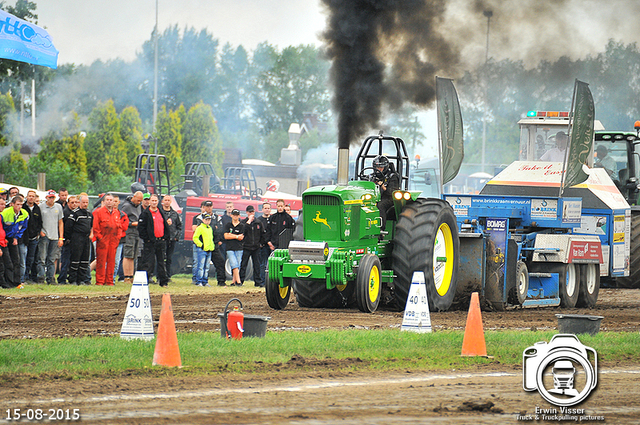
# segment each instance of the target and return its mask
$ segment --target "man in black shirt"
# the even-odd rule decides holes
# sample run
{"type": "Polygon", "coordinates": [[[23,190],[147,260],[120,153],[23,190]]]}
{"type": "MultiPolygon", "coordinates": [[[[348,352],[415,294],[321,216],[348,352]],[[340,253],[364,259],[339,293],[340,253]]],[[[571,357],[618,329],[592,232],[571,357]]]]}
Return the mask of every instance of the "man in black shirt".
{"type": "Polygon", "coordinates": [[[23,207],[29,214],[29,220],[27,224],[27,228],[22,237],[20,243],[26,245],[25,272],[22,277],[23,281],[35,282],[37,279],[37,271],[35,257],[41,230],[42,230],[42,217],[40,208],[36,202],[36,191],[29,190],[23,207]]]}
{"type": "Polygon", "coordinates": [[[268,245],[272,251],[279,248],[288,248],[288,246],[280,246],[280,238],[285,230],[294,228],[295,222],[293,218],[289,214],[285,212],[285,204],[284,200],[280,199],[276,201],[277,212],[271,215],[268,220],[269,225],[268,228],[268,236],[267,234],[268,245]]]}
{"type": "MultiPolygon", "coordinates": [[[[271,250],[267,243],[269,234],[268,228],[268,220],[271,214],[271,203],[265,202],[262,207],[262,215],[256,219],[263,224],[263,228],[265,232],[263,245],[260,249],[260,260],[259,269],[261,282],[264,284],[266,283],[266,270],[268,258],[271,252],[271,250]]],[[[254,271],[256,266],[254,265],[254,271]]]]}
{"type": "Polygon", "coordinates": [[[172,199],[170,195],[165,195],[162,199],[162,209],[167,218],[167,221],[169,225],[169,237],[166,241],[165,264],[168,277],[171,278],[171,274],[172,258],[176,243],[181,235],[182,227],[180,216],[171,206],[172,199]]]}
{"type": "Polygon", "coordinates": [[[390,163],[387,157],[383,155],[378,155],[373,162],[374,172],[370,178],[378,185],[381,192],[381,199],[377,204],[381,218],[381,230],[385,230],[387,216],[387,212],[393,205],[392,192],[399,189],[400,183],[398,174],[391,168],[390,163]]]}
{"type": "Polygon", "coordinates": [[[65,237],[69,238],[70,256],[70,262],[68,278],[69,283],[79,285],[83,284],[90,285],[88,270],[90,257],[90,249],[92,233],[93,215],[87,211],[89,203],[89,197],[83,194],[79,199],[79,207],[70,212],[69,216],[65,223],[65,237]]]}
{"type": "Polygon", "coordinates": [[[224,237],[226,241],[226,246],[227,258],[229,261],[232,272],[232,286],[242,286],[242,282],[240,279],[240,275],[239,271],[242,259],[242,242],[244,238],[244,224],[240,220],[240,210],[234,209],[231,214],[232,220],[224,226],[224,237]]]}
{"type": "Polygon", "coordinates": [[[245,225],[244,231],[243,248],[243,252],[240,270],[240,282],[244,282],[249,259],[252,258],[253,268],[253,275],[254,285],[258,287],[265,287],[260,274],[260,252],[261,248],[264,244],[265,234],[265,229],[261,221],[255,218],[255,210],[253,205],[246,206],[247,218],[241,222],[245,225]]]}

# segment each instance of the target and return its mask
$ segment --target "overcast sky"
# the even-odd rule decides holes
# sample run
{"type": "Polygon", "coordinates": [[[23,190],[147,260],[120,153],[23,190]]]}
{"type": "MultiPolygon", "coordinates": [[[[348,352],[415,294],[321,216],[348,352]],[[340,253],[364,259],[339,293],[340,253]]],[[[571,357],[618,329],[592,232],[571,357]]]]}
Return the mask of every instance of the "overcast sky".
{"type": "MultiPolygon", "coordinates": [[[[462,56],[461,66],[474,67],[485,61],[487,21],[482,12],[486,9],[493,10],[490,56],[496,59],[523,59],[527,65],[535,65],[540,59],[555,60],[563,54],[575,59],[603,50],[609,37],[626,43],[640,40],[640,26],[636,23],[640,12],[640,0],[446,0],[448,6],[442,16],[448,36],[456,42],[462,56]]],[[[181,30],[188,26],[199,30],[205,28],[223,45],[228,42],[233,46],[243,45],[248,51],[265,41],[280,48],[302,44],[322,45],[319,35],[325,28],[327,13],[317,0],[158,0],[158,23],[160,31],[176,23],[181,30]]],[[[105,61],[118,58],[128,61],[133,59],[145,41],[150,39],[155,24],[156,0],[36,0],[39,25],[48,30],[59,53],[58,64],[74,63],[88,65],[98,59],[105,61]]],[[[437,153],[435,115],[433,110],[419,116],[431,153],[437,153]]],[[[16,0],[5,0],[14,5],[16,0]]]]}
{"type": "MultiPolygon", "coordinates": [[[[161,32],[170,25],[178,24],[181,30],[186,26],[198,29],[206,28],[223,44],[228,42],[235,46],[242,45],[251,51],[258,43],[266,41],[279,47],[302,44],[320,44],[318,36],[325,26],[325,17],[318,0],[158,0],[158,24],[161,32]]],[[[58,63],[90,64],[97,59],[106,60],[118,58],[132,60],[145,41],[150,39],[155,24],[156,0],[36,0],[39,25],[47,29],[60,53],[58,63]]]]}

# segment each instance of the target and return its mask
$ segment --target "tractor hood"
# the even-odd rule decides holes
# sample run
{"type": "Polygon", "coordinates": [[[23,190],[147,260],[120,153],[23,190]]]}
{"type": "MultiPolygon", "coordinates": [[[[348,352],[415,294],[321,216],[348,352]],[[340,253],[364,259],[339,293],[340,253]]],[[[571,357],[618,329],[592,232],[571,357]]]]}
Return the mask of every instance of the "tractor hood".
{"type": "Polygon", "coordinates": [[[311,187],[303,192],[303,199],[310,195],[333,196],[338,198],[344,204],[360,203],[363,201],[363,197],[367,194],[377,198],[377,186],[374,182],[366,181],[350,181],[347,186],[329,185],[325,186],[311,187]]]}
{"type": "Polygon", "coordinates": [[[323,241],[339,241],[358,240],[359,238],[379,233],[380,223],[379,215],[376,203],[379,199],[379,191],[375,183],[367,181],[350,181],[347,186],[333,185],[309,188],[302,193],[303,203],[304,236],[305,240],[323,241]]]}
{"type": "MultiPolygon", "coordinates": [[[[490,180],[485,186],[480,193],[490,195],[505,195],[547,197],[558,197],[560,188],[562,171],[562,163],[558,162],[526,161],[516,161],[490,180]]],[[[619,210],[629,208],[628,204],[605,170],[600,168],[590,169],[583,167],[589,178],[583,183],[570,187],[564,191],[563,196],[582,198],[582,208],[586,208],[619,210]]]]}

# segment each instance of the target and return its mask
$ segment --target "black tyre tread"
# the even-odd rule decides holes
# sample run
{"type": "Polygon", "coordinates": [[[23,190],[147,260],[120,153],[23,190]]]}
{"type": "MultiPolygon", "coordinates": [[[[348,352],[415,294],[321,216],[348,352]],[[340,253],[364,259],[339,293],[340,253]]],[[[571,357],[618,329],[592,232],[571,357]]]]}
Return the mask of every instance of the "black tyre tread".
{"type": "Polygon", "coordinates": [[[632,210],[631,224],[630,263],[630,273],[628,277],[622,277],[616,278],[616,285],[621,288],[640,288],[640,211],[632,210]]]}
{"type": "MultiPolygon", "coordinates": [[[[522,261],[518,261],[516,267],[516,286],[510,290],[509,297],[509,303],[515,305],[522,305],[526,298],[526,292],[524,295],[524,299],[522,294],[519,293],[518,286],[518,281],[523,268],[528,275],[528,270],[526,264],[522,261]]],[[[528,278],[527,280],[527,289],[528,287],[528,278]]]]}
{"type": "Polygon", "coordinates": [[[587,283],[587,275],[586,271],[587,265],[581,266],[580,275],[580,282],[578,299],[575,307],[586,308],[590,308],[595,306],[598,298],[600,283],[600,264],[596,265],[596,285],[592,294],[588,292],[587,283]]]}
{"type": "Polygon", "coordinates": [[[381,266],[379,258],[375,255],[371,254],[366,254],[361,260],[359,265],[355,288],[357,305],[360,311],[367,313],[373,313],[378,307],[382,293],[382,284],[380,283],[377,301],[373,302],[369,300],[368,288],[370,272],[373,267],[377,266],[379,274],[381,271],[381,266]]]}
{"type": "Polygon", "coordinates": [[[281,297],[279,289],[279,284],[275,281],[269,278],[267,271],[266,277],[265,292],[268,304],[272,308],[276,310],[282,310],[288,305],[291,292],[291,284],[289,284],[287,293],[284,298],[281,297]]]}
{"type": "Polygon", "coordinates": [[[429,305],[430,311],[445,311],[449,309],[454,300],[457,282],[459,243],[455,216],[451,207],[446,201],[435,199],[418,199],[417,201],[407,204],[401,213],[395,228],[394,247],[392,255],[392,263],[395,276],[394,280],[395,288],[394,293],[396,304],[399,309],[404,309],[410,287],[413,272],[421,270],[425,272],[429,305]],[[432,253],[436,232],[442,221],[447,221],[451,229],[453,238],[455,259],[451,285],[449,291],[444,297],[440,297],[435,290],[432,273],[433,267],[433,257],[432,253]]]}
{"type": "Polygon", "coordinates": [[[564,269],[569,267],[569,264],[565,264],[561,269],[562,270],[559,278],[560,306],[566,308],[575,308],[578,298],[580,290],[580,271],[581,271],[579,266],[575,266],[576,276],[576,287],[573,295],[569,296],[566,291],[566,273],[564,269]]]}
{"type": "Polygon", "coordinates": [[[292,279],[293,288],[297,302],[300,307],[315,308],[341,308],[346,306],[348,296],[347,296],[349,288],[345,289],[344,293],[341,294],[337,288],[330,290],[326,289],[325,281],[321,279],[308,279],[302,280],[296,279],[292,279]]]}

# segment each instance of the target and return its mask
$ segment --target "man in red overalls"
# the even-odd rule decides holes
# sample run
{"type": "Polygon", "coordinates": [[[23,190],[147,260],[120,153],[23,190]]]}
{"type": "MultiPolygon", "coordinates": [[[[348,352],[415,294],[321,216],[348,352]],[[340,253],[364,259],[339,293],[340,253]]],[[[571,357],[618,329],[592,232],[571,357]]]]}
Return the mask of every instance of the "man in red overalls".
{"type": "Polygon", "coordinates": [[[105,194],[103,200],[103,206],[97,209],[93,213],[93,227],[94,241],[96,241],[96,285],[114,285],[113,279],[115,263],[115,256],[121,234],[121,222],[119,210],[114,209],[114,200],[112,194],[105,194]]]}

